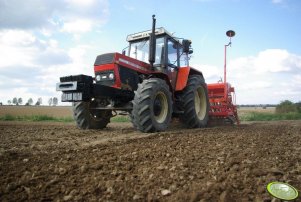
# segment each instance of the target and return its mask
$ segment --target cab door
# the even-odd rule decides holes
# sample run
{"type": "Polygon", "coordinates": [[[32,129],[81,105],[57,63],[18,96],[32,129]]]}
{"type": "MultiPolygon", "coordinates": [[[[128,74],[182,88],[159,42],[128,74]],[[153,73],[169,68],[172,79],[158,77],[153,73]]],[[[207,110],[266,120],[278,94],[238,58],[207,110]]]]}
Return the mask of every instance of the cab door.
{"type": "Polygon", "coordinates": [[[167,74],[173,87],[174,90],[176,86],[177,74],[179,67],[179,43],[173,39],[171,38],[167,38],[167,40],[166,45],[167,43],[166,52],[167,52],[166,57],[166,66],[167,74]]]}

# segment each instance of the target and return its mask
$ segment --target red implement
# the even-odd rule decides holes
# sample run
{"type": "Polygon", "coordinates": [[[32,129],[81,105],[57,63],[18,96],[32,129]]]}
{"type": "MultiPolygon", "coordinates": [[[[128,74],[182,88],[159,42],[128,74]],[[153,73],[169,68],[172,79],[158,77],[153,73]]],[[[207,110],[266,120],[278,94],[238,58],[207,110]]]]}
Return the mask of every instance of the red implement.
{"type": "Polygon", "coordinates": [[[208,93],[210,105],[210,109],[209,114],[211,123],[212,122],[222,122],[222,123],[226,122],[233,124],[235,123],[240,124],[240,123],[237,112],[235,92],[234,87],[231,87],[231,83],[227,83],[227,79],[226,75],[227,71],[226,68],[227,60],[227,47],[232,45],[231,44],[231,39],[234,35],[235,37],[235,32],[231,30],[230,30],[225,33],[229,37],[230,41],[227,45],[224,46],[224,82],[209,84],[208,85],[208,93]]]}
{"type": "Polygon", "coordinates": [[[208,84],[208,93],[210,105],[210,109],[209,114],[211,122],[212,121],[224,121],[228,122],[232,124],[236,123],[238,124],[240,123],[237,112],[237,108],[235,104],[235,92],[234,87],[233,87],[228,83],[215,83],[213,84],[208,84]]]}

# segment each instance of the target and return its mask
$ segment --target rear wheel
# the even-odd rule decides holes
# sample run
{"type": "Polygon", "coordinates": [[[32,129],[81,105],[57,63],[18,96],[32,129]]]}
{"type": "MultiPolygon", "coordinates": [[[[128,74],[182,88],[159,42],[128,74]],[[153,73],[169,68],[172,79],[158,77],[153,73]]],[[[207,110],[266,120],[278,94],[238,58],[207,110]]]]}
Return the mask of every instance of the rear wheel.
{"type": "Polygon", "coordinates": [[[163,131],[167,129],[171,120],[172,110],[172,104],[171,93],[168,86],[164,80],[156,78],[151,78],[142,82],[144,83],[139,84],[136,92],[135,90],[135,96],[133,102],[133,110],[131,116],[132,122],[134,127],[139,130],[143,132],[150,132],[163,131]]]}
{"type": "Polygon", "coordinates": [[[209,104],[207,86],[203,77],[199,75],[194,75],[189,77],[187,84],[181,95],[181,97],[182,107],[184,112],[180,117],[181,122],[182,122],[189,128],[194,128],[205,127],[207,124],[209,116],[209,104]]]}
{"type": "Polygon", "coordinates": [[[110,119],[112,116],[112,112],[109,110],[100,110],[90,109],[96,106],[97,104],[98,103],[92,101],[90,102],[77,102],[73,103],[73,116],[76,122],[78,128],[83,129],[101,129],[105,128],[110,121],[110,119]]]}

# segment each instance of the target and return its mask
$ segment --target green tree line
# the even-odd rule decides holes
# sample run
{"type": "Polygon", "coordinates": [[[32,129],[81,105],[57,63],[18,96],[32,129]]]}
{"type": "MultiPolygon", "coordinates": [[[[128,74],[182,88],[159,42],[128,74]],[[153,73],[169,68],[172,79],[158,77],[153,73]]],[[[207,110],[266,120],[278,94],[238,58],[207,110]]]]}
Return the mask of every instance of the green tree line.
{"type": "MultiPolygon", "coordinates": [[[[14,97],[12,100],[8,100],[7,103],[9,105],[22,105],[23,103],[23,99],[21,98],[14,97]]],[[[23,105],[28,106],[34,105],[38,106],[42,104],[42,98],[38,98],[36,102],[34,102],[32,98],[29,98],[27,102],[23,105]]],[[[48,101],[49,106],[54,106],[58,105],[58,98],[56,97],[51,97],[48,101]]]]}

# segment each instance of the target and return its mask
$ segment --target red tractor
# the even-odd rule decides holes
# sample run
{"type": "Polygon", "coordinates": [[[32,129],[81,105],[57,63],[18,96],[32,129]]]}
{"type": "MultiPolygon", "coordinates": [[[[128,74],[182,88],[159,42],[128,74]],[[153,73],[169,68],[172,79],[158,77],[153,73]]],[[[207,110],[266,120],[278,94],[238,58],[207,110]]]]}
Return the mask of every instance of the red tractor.
{"type": "Polygon", "coordinates": [[[177,38],[163,28],[155,28],[156,20],[154,15],[153,18],[152,30],[132,34],[127,36],[127,40],[129,44],[128,52],[116,53],[108,53],[97,56],[94,65],[95,77],[84,75],[80,75],[61,77],[59,83],[57,83],[57,90],[63,92],[62,97],[62,102],[73,102],[73,115],[78,127],[82,129],[100,129],[105,128],[110,121],[110,118],[118,114],[128,114],[135,128],[143,132],[153,132],[166,130],[171,121],[172,117],[178,117],[183,124],[190,128],[195,128],[204,127],[208,124],[210,108],[207,85],[201,72],[189,66],[189,56],[193,53],[190,40],[177,38]]]}

